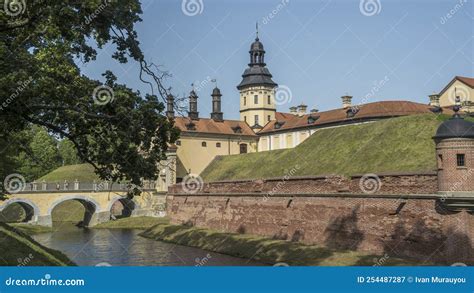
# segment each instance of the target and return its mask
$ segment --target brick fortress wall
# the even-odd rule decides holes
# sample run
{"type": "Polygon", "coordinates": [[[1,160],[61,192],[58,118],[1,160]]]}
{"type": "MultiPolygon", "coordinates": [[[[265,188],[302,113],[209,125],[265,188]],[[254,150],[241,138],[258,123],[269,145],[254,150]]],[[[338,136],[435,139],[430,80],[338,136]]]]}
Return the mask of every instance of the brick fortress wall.
{"type": "Polygon", "coordinates": [[[207,183],[194,194],[183,192],[183,184],[171,187],[167,205],[167,213],[175,224],[190,223],[199,227],[205,227],[222,231],[254,234],[312,244],[322,245],[336,249],[347,249],[382,254],[386,254],[390,257],[409,257],[419,259],[421,263],[433,261],[449,264],[460,262],[474,262],[474,216],[467,212],[449,212],[440,203],[439,196],[433,194],[437,188],[436,175],[429,173],[424,174],[396,174],[380,176],[378,189],[361,192],[367,178],[356,176],[351,178],[335,177],[306,177],[253,181],[242,181],[207,183]]]}

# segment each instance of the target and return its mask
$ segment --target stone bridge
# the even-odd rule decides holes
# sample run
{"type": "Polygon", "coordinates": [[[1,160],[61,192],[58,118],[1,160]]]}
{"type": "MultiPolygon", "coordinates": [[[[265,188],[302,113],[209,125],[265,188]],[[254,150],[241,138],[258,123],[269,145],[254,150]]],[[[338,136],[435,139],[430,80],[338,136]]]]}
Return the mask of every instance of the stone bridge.
{"type": "Polygon", "coordinates": [[[20,204],[26,213],[26,217],[25,222],[47,226],[52,226],[52,212],[55,207],[64,202],[70,200],[75,200],[81,203],[85,207],[85,212],[83,222],[84,226],[93,226],[100,223],[109,221],[112,216],[111,211],[115,203],[120,202],[127,213],[125,216],[163,216],[164,214],[156,211],[154,207],[161,201],[156,194],[156,190],[154,184],[148,184],[147,188],[142,188],[142,194],[131,199],[127,198],[127,186],[123,184],[117,184],[112,188],[94,183],[89,184],[85,183],[80,185],[76,182],[70,191],[66,186],[44,183],[40,186],[30,185],[21,191],[11,195],[5,200],[0,202],[0,212],[9,206],[14,203],[20,204]]]}

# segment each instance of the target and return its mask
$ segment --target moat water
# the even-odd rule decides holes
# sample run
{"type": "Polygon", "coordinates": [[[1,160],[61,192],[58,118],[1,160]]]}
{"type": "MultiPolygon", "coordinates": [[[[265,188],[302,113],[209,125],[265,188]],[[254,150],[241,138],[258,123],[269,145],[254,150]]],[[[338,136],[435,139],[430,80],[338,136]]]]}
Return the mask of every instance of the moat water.
{"type": "Polygon", "coordinates": [[[34,235],[33,238],[47,247],[61,251],[78,265],[83,266],[201,266],[253,266],[262,264],[249,260],[225,255],[196,248],[156,241],[139,236],[141,230],[129,229],[83,229],[72,226],[59,229],[53,232],[34,235]]]}

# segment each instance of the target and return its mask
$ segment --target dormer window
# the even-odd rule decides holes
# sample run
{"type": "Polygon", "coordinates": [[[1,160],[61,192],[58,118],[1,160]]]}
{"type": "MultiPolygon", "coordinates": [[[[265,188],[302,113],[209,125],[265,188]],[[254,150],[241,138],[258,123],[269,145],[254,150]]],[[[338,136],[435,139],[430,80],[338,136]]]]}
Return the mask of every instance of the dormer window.
{"type": "Polygon", "coordinates": [[[239,126],[234,126],[236,127],[232,127],[233,132],[236,133],[242,133],[242,128],[239,126]]]}
{"type": "Polygon", "coordinates": [[[321,116],[314,116],[312,115],[308,117],[307,122],[308,124],[312,124],[317,121],[320,117],[321,116]]]}
{"type": "Polygon", "coordinates": [[[196,125],[192,122],[188,122],[190,123],[185,124],[187,130],[196,130],[196,125]]]}
{"type": "Polygon", "coordinates": [[[355,107],[353,107],[349,108],[346,112],[347,118],[351,118],[355,116],[359,111],[359,108],[355,107]]]}
{"type": "Polygon", "coordinates": [[[285,122],[283,121],[277,121],[276,123],[275,121],[274,127],[275,129],[279,129],[283,126],[285,122]]]}

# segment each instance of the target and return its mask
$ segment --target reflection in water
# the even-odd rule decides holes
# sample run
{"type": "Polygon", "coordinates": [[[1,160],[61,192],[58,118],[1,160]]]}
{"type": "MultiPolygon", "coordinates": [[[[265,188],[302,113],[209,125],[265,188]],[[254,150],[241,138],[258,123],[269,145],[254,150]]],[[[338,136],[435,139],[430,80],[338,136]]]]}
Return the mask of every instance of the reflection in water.
{"type": "Polygon", "coordinates": [[[206,251],[201,249],[183,246],[152,240],[139,236],[140,230],[128,229],[81,229],[73,226],[63,227],[53,232],[34,235],[35,240],[48,247],[62,251],[64,253],[77,264],[83,266],[88,266],[103,265],[104,262],[114,266],[194,266],[203,264],[213,266],[237,266],[260,265],[259,263],[243,259],[206,251]]]}

